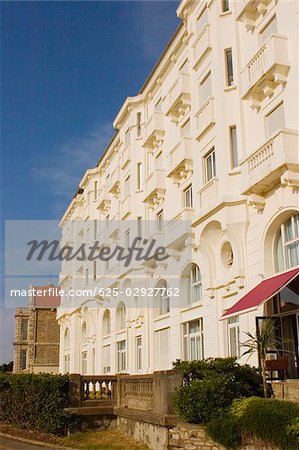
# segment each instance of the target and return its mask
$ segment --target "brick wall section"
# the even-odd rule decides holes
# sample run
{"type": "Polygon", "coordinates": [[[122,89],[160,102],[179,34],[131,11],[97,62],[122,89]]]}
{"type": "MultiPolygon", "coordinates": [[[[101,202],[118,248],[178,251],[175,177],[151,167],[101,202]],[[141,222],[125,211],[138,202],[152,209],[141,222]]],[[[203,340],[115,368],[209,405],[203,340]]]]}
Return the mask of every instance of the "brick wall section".
{"type": "MultiPolygon", "coordinates": [[[[227,450],[221,445],[216,443],[211,439],[209,437],[202,426],[198,425],[186,424],[185,423],[169,429],[169,433],[168,450],[227,450]]],[[[249,442],[239,450],[279,450],[278,448],[271,445],[268,445],[255,439],[249,442]]]]}
{"type": "Polygon", "coordinates": [[[14,373],[32,373],[34,365],[41,365],[58,367],[59,363],[59,326],[56,319],[56,309],[17,308],[15,315],[15,330],[14,353],[14,373]],[[22,338],[22,320],[28,319],[28,337],[25,342],[22,338]],[[22,370],[22,365],[21,356],[22,350],[27,350],[27,369],[22,370]]]}

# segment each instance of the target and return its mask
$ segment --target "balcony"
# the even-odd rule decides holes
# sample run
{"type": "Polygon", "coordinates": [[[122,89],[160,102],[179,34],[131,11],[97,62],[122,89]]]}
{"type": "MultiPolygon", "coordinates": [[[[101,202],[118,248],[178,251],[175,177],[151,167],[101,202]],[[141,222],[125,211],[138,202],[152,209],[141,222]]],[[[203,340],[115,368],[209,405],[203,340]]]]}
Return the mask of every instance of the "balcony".
{"type": "Polygon", "coordinates": [[[146,140],[143,147],[153,150],[161,145],[164,139],[165,132],[164,121],[164,117],[163,113],[155,111],[152,115],[148,121],[146,127],[146,140]]]}
{"type": "Polygon", "coordinates": [[[158,206],[163,202],[165,194],[166,188],[166,184],[165,180],[166,176],[165,174],[165,170],[159,169],[155,169],[151,174],[146,180],[146,185],[145,192],[147,193],[144,202],[148,204],[152,207],[158,206]]]}
{"type": "Polygon", "coordinates": [[[296,179],[298,179],[299,163],[299,133],[291,130],[281,130],[249,156],[241,163],[242,177],[243,182],[242,187],[242,194],[247,195],[252,194],[263,195],[279,183],[285,184],[296,185],[296,179]],[[296,172],[292,176],[292,171],[296,172]]]}
{"type": "Polygon", "coordinates": [[[197,129],[197,139],[200,139],[203,133],[209,129],[209,128],[215,124],[214,102],[214,98],[210,96],[207,100],[201,107],[197,113],[195,117],[196,117],[197,129]]]}
{"type": "Polygon", "coordinates": [[[165,232],[164,245],[169,248],[179,251],[180,250],[186,248],[186,240],[194,237],[194,233],[192,227],[192,222],[194,219],[194,208],[184,208],[181,212],[168,222],[165,228],[165,232]]]}
{"type": "Polygon", "coordinates": [[[109,191],[114,197],[119,198],[120,192],[120,168],[118,165],[115,170],[112,173],[110,179],[110,189],[109,191]]]}
{"type": "Polygon", "coordinates": [[[211,44],[210,31],[210,26],[211,25],[207,24],[200,33],[195,42],[193,46],[193,68],[196,69],[199,63],[203,57],[206,53],[208,51],[212,48],[211,44]]]}
{"type": "Polygon", "coordinates": [[[173,179],[176,183],[180,183],[184,179],[192,173],[193,165],[192,143],[192,139],[187,137],[183,137],[180,141],[168,155],[168,163],[170,168],[170,172],[166,176],[173,179]]]}
{"type": "Polygon", "coordinates": [[[121,219],[122,219],[127,216],[131,213],[131,197],[129,194],[127,197],[122,200],[121,207],[121,219]]]}
{"type": "Polygon", "coordinates": [[[236,14],[237,20],[244,23],[247,30],[254,30],[258,18],[266,14],[268,7],[272,0],[241,0],[237,5],[237,10],[236,14]]]}
{"type": "Polygon", "coordinates": [[[190,92],[190,75],[185,73],[180,73],[176,81],[170,90],[167,97],[167,111],[166,115],[170,117],[172,121],[177,122],[186,112],[190,110],[191,97],[190,92]]]}
{"type": "Polygon", "coordinates": [[[110,198],[109,188],[106,186],[104,186],[104,187],[98,190],[98,194],[97,196],[98,200],[98,204],[97,209],[99,209],[103,214],[107,214],[109,211],[110,206],[111,202],[111,196],[110,198]]]}
{"type": "Polygon", "coordinates": [[[277,86],[286,83],[288,72],[290,67],[288,57],[288,44],[287,37],[279,35],[272,35],[258,51],[246,66],[242,74],[242,98],[250,101],[252,109],[259,109],[261,106],[261,102],[267,97],[271,96],[277,86]]]}
{"type": "Polygon", "coordinates": [[[124,168],[131,160],[131,143],[126,143],[121,154],[121,167],[124,168]]]}
{"type": "Polygon", "coordinates": [[[214,202],[218,200],[219,190],[219,181],[217,177],[214,177],[205,184],[202,189],[198,191],[199,199],[199,205],[201,210],[206,211],[212,209],[215,204],[216,203],[214,202]]]}

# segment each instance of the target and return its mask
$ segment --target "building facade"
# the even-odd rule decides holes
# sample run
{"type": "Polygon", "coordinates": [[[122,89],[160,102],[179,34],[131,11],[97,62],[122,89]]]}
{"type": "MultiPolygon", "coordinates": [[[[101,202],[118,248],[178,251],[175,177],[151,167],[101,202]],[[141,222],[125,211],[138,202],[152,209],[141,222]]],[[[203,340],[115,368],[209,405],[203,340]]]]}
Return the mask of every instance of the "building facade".
{"type": "MultiPolygon", "coordinates": [[[[127,267],[121,261],[63,261],[59,283],[65,291],[99,287],[97,295],[65,297],[57,312],[60,329],[60,372],[93,374],[127,372],[146,373],[171,368],[175,359],[196,359],[232,355],[245,362],[240,343],[245,340],[247,331],[255,332],[258,317],[270,316],[279,319],[280,334],[290,339],[289,349],[291,353],[288,376],[298,377],[298,323],[299,305],[298,288],[299,242],[298,49],[299,3],[295,0],[199,0],[195,1],[183,0],[176,11],[182,22],[137,96],[126,99],[114,121],[115,134],[96,167],[86,171],[77,191],[61,221],[62,245],[77,244],[92,235],[101,245],[130,247],[134,236],[158,239],[167,250],[167,260],[135,263],[127,267]],[[156,296],[149,295],[149,289],[162,288],[156,296]],[[109,296],[109,289],[118,291],[118,296],[109,296]],[[264,281],[269,288],[265,297],[264,281]]],[[[248,362],[258,364],[256,354],[248,362]]]]}
{"type": "Polygon", "coordinates": [[[48,289],[56,287],[50,284],[47,286],[36,286],[34,289],[41,292],[41,296],[33,295],[29,297],[29,306],[26,308],[17,308],[15,315],[14,361],[13,368],[14,373],[39,373],[43,372],[54,373],[59,373],[59,339],[60,333],[59,326],[56,319],[57,307],[60,301],[59,295],[48,295],[48,289]]]}

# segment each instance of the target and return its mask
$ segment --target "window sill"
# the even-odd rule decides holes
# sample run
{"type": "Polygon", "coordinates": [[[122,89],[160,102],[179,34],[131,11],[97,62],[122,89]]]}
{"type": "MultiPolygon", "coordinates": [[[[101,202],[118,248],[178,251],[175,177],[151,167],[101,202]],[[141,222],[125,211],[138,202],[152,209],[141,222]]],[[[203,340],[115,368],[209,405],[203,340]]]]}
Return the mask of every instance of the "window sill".
{"type": "Polygon", "coordinates": [[[236,175],[241,174],[241,170],[239,166],[236,167],[232,169],[228,172],[228,175],[232,176],[236,175]]]}
{"type": "Polygon", "coordinates": [[[170,313],[164,313],[166,314],[162,314],[158,316],[155,318],[154,317],[154,322],[158,322],[159,321],[170,317],[170,313]]]}
{"type": "Polygon", "coordinates": [[[229,92],[234,90],[238,88],[237,87],[234,83],[233,85],[228,86],[227,85],[224,89],[225,92],[229,92]]]}
{"type": "Polygon", "coordinates": [[[228,16],[232,14],[232,10],[226,10],[228,11],[224,11],[219,14],[219,17],[223,17],[228,16]]]}
{"type": "Polygon", "coordinates": [[[201,301],[197,301],[199,302],[195,302],[189,305],[185,306],[181,309],[181,312],[184,312],[195,308],[199,306],[203,306],[203,302],[201,301]]]}

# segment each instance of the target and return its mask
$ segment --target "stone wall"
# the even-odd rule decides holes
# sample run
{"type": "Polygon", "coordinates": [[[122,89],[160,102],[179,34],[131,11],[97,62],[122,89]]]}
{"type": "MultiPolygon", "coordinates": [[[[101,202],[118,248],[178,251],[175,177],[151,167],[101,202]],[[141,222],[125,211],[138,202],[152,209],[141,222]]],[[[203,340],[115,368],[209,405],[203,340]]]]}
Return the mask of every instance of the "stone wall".
{"type": "Polygon", "coordinates": [[[272,386],[274,393],[274,397],[281,400],[286,400],[290,401],[299,402],[299,380],[289,380],[282,382],[274,382],[273,381],[272,386]]]}
{"type": "Polygon", "coordinates": [[[125,434],[137,440],[146,444],[150,449],[157,450],[168,450],[168,428],[163,426],[153,424],[121,417],[117,417],[117,428],[125,434]]]}

